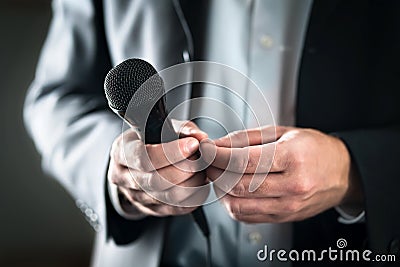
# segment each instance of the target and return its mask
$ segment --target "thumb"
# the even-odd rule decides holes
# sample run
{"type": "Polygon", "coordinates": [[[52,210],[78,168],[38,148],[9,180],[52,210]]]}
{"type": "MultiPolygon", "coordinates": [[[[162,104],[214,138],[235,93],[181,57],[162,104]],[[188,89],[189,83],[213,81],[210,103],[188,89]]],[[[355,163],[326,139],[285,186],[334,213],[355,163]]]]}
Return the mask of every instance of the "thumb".
{"type": "Polygon", "coordinates": [[[187,138],[180,139],[178,140],[180,148],[183,148],[184,157],[186,158],[190,156],[196,152],[199,148],[199,142],[196,138],[192,137],[185,137],[187,138]]]}
{"type": "Polygon", "coordinates": [[[157,169],[163,168],[170,165],[177,163],[191,156],[197,151],[199,147],[199,143],[197,139],[192,137],[187,137],[166,143],[158,144],[147,144],[144,153],[140,153],[140,156],[133,162],[141,166],[130,166],[131,168],[148,172],[157,169]]]}
{"type": "Polygon", "coordinates": [[[201,141],[208,138],[208,134],[201,130],[194,122],[190,121],[176,121],[174,127],[179,134],[180,137],[193,137],[197,139],[199,141],[201,141]]]}

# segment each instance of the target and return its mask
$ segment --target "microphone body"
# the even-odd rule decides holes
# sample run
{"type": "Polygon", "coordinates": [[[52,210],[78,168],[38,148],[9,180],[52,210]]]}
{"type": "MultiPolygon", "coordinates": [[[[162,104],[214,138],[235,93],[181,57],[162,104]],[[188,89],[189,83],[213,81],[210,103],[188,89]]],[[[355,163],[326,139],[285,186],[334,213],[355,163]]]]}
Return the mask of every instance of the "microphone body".
{"type": "Polygon", "coordinates": [[[115,113],[129,125],[137,130],[137,132],[141,140],[146,144],[158,144],[162,142],[168,142],[173,141],[177,139],[177,135],[174,129],[166,111],[164,98],[157,101],[154,107],[150,112],[146,121],[142,122],[142,119],[139,119],[136,117],[142,115],[139,113],[135,116],[132,111],[122,110],[118,110],[111,108],[115,113]]]}

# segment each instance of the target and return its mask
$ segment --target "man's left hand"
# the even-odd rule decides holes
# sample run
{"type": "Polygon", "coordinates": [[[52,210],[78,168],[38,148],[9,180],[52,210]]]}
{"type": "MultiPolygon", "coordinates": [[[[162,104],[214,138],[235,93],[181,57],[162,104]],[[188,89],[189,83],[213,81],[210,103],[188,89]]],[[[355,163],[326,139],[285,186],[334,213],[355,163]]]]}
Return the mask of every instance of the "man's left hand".
{"type": "Polygon", "coordinates": [[[203,158],[212,162],[207,171],[207,177],[215,182],[219,177],[226,179],[240,175],[240,180],[228,193],[223,186],[215,187],[217,194],[224,195],[221,200],[231,217],[237,220],[250,223],[277,223],[302,220],[313,216],[335,206],[360,201],[359,185],[351,170],[351,158],[345,144],[338,138],[328,135],[316,130],[299,128],[276,126],[278,127],[267,126],[259,128],[235,132],[212,142],[202,142],[201,147],[203,158]],[[252,178],[263,181],[256,190],[250,192],[249,188],[252,178]]]}

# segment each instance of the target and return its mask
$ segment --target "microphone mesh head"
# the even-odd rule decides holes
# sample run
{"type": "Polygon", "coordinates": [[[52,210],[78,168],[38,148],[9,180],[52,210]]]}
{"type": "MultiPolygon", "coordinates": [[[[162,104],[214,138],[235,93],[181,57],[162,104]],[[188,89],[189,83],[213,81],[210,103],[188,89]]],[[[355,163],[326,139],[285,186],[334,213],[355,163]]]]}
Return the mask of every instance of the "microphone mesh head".
{"type": "Polygon", "coordinates": [[[154,105],[156,101],[154,100],[161,98],[164,93],[164,86],[161,78],[153,66],[149,63],[140,59],[135,58],[126,60],[119,64],[109,71],[105,79],[104,88],[107,99],[111,108],[121,111],[127,111],[130,104],[130,108],[139,108],[145,106],[154,105]]]}

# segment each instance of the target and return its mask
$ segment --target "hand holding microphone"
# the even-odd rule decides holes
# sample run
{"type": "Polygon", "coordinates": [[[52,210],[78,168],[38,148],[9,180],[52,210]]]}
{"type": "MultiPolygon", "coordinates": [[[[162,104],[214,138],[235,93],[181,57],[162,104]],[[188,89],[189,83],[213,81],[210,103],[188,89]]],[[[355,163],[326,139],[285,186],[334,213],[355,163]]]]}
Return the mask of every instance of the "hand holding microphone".
{"type": "MultiPolygon", "coordinates": [[[[207,137],[207,135],[201,131],[191,122],[187,122],[181,129],[180,134],[183,138],[163,144],[144,144],[137,134],[133,129],[129,129],[120,135],[114,142],[111,151],[111,158],[108,173],[108,178],[110,182],[116,184],[119,190],[123,195],[132,207],[125,207],[126,211],[133,210],[137,210],[141,214],[160,217],[187,214],[195,210],[198,207],[182,207],[166,204],[155,199],[153,196],[158,196],[159,199],[170,198],[171,202],[179,203],[189,197],[190,194],[185,195],[183,191],[172,185],[175,184],[187,187],[195,187],[205,184],[206,177],[204,172],[188,172],[182,170],[196,169],[196,166],[189,166],[196,163],[184,159],[192,159],[199,147],[199,140],[207,137]],[[180,153],[173,153],[179,149],[180,153]],[[172,184],[166,184],[167,180],[172,184]],[[170,155],[167,159],[166,154],[170,155]]],[[[177,127],[179,122],[173,122],[177,127]]]]}
{"type": "MultiPolygon", "coordinates": [[[[111,109],[128,123],[132,128],[124,132],[115,140],[111,150],[111,158],[108,173],[108,178],[110,182],[118,186],[120,192],[129,203],[131,207],[124,207],[128,210],[135,210],[142,214],[154,216],[165,216],[186,214],[192,212],[196,222],[204,234],[208,237],[208,227],[201,207],[169,204],[174,203],[179,204],[192,197],[193,191],[180,188],[181,187],[194,188],[207,184],[207,179],[204,171],[199,172],[199,161],[194,161],[198,156],[199,142],[209,136],[203,132],[191,121],[183,122],[169,119],[165,106],[164,88],[162,79],[151,65],[145,61],[138,59],[128,59],[109,71],[105,80],[105,92],[111,109]],[[158,201],[163,199],[168,201],[158,201]]],[[[207,195],[201,195],[201,202],[206,200],[207,195]]]]}

